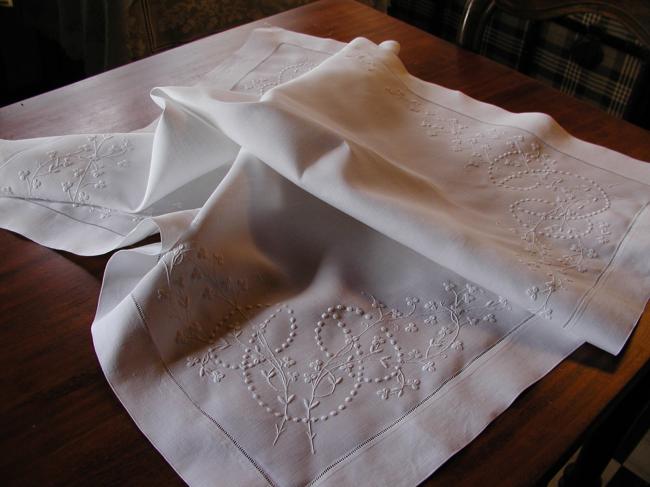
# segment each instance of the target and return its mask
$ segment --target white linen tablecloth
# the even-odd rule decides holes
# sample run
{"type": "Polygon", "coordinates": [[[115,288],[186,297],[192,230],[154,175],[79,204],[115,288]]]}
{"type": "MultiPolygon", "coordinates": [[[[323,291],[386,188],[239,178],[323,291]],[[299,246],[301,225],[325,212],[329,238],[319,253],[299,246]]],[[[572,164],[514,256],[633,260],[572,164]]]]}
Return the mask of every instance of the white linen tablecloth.
{"type": "Polygon", "coordinates": [[[650,169],[641,162],[571,137],[546,115],[511,113],[410,76],[397,57],[394,43],[379,47],[364,39],[342,44],[272,29],[257,32],[239,52],[195,86],[155,88],[151,95],[163,112],[154,127],[141,133],[61,137],[26,141],[3,141],[0,146],[2,186],[0,225],[50,246],[84,254],[106,252],[160,230],[161,243],[116,253],[109,262],[92,331],[97,354],[111,386],[140,428],[189,485],[416,485],[475,437],[522,392],[585,341],[617,354],[630,334],[650,295],[650,210],[650,169]]]}

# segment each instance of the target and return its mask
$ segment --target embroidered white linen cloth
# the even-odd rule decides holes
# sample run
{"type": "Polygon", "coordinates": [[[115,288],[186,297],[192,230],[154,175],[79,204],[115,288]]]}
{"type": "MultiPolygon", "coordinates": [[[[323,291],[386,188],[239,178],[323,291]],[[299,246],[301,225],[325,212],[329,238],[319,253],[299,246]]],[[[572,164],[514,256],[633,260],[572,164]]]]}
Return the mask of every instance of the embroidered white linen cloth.
{"type": "MultiPolygon", "coordinates": [[[[0,139],[0,227],[15,231],[43,245],[83,255],[101,254],[136,242],[158,231],[156,221],[168,214],[200,208],[226,173],[238,151],[236,144],[209,129],[200,121],[186,114],[183,108],[153,97],[162,109],[162,117],[136,133],[86,134],[50,137],[13,141],[0,139]],[[184,139],[175,138],[178,127],[184,127],[184,139]]],[[[333,40],[312,37],[277,29],[256,29],[240,50],[202,78],[198,84],[249,95],[251,100],[257,100],[262,93],[311,69],[345,45],[333,40]]]]}
{"type": "MultiPolygon", "coordinates": [[[[570,137],[545,115],[510,113],[409,76],[394,53],[360,38],[345,46],[270,30],[270,50],[253,43],[237,54],[251,63],[228,62],[197,87],[156,88],[151,94],[164,111],[153,133],[91,138],[87,158],[53,148],[53,174],[103,161],[104,166],[124,160],[146,161],[136,187],[107,190],[109,201],[82,191],[98,179],[110,186],[102,176],[87,175],[59,188],[86,223],[104,207],[128,219],[149,210],[162,233],[162,243],[117,253],[108,264],[93,330],[96,351],[110,384],[137,424],[187,483],[194,485],[416,485],[476,436],[525,389],[586,340],[614,354],[620,351],[649,297],[650,280],[647,252],[650,235],[650,171],[644,163],[570,137]]],[[[128,223],[110,243],[57,239],[54,231],[28,235],[36,240],[89,254],[117,246],[154,229],[152,219],[128,223]]],[[[14,183],[6,200],[17,206],[33,202],[44,170],[32,154],[17,176],[27,189],[17,197],[14,183]]],[[[2,167],[13,166],[21,152],[2,167]]]]}

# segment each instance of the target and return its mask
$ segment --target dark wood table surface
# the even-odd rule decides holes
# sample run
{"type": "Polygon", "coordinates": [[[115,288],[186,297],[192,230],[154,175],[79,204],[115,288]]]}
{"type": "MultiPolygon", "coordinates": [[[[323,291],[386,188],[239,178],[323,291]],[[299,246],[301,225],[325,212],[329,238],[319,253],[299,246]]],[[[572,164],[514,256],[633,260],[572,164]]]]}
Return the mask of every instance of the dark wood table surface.
{"type": "MultiPolygon", "coordinates": [[[[184,485],[138,429],[110,390],[94,354],[90,331],[107,256],[86,258],[44,248],[15,234],[0,229],[0,482],[4,485],[184,485]]],[[[11,139],[74,133],[128,131],[148,124],[158,113],[148,94],[152,86],[191,83],[240,46],[254,27],[276,26],[313,35],[347,41],[361,35],[375,42],[393,38],[402,44],[400,56],[412,74],[515,112],[542,111],[551,115],[573,135],[649,162],[650,158],[650,133],[607,115],[495,63],[468,52],[350,0],[325,0],[219,34],[68,86],[0,109],[0,138],[11,139]]],[[[425,484],[429,486],[471,485],[498,486],[533,485],[562,463],[579,444],[588,428],[650,361],[650,307],[645,312],[624,351],[617,358],[590,346],[583,346],[534,386],[526,391],[474,441],[437,471],[425,484]]]]}

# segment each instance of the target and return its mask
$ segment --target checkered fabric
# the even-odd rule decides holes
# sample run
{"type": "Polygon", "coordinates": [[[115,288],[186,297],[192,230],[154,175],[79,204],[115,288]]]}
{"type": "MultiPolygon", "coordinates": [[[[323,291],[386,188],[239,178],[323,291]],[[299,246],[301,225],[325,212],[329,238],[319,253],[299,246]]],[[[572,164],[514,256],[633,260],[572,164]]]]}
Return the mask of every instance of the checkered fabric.
{"type": "MultiPolygon", "coordinates": [[[[502,12],[498,12],[490,17],[482,36],[479,52],[485,56],[519,70],[525,61],[523,54],[526,43],[529,36],[530,22],[512,16],[502,12]]],[[[458,2],[462,6],[462,2],[458,2]]]]}
{"type": "MultiPolygon", "coordinates": [[[[601,43],[603,55],[602,61],[590,69],[585,69],[572,59],[570,49],[576,38],[576,32],[572,29],[554,22],[545,22],[540,25],[538,46],[535,50],[528,74],[538,79],[548,82],[562,91],[578,98],[592,102],[613,115],[623,118],[632,100],[633,91],[641,73],[643,62],[641,58],[617,48],[605,42],[601,43]]],[[[614,21],[602,17],[594,20],[594,25],[602,25],[603,30],[614,21]]],[[[584,17],[579,21],[584,22],[584,17]]]]}
{"type": "MultiPolygon", "coordinates": [[[[623,25],[608,17],[596,14],[578,14],[551,21],[531,22],[517,18],[497,10],[488,20],[480,45],[480,53],[547,83],[566,93],[596,105],[613,115],[647,126],[649,122],[648,82],[650,82],[649,53],[623,25]],[[576,43],[586,38],[595,39],[597,49],[602,50],[602,59],[585,68],[573,52],[576,43]]],[[[392,0],[389,13],[447,40],[455,41],[460,24],[465,0],[392,0]]]]}

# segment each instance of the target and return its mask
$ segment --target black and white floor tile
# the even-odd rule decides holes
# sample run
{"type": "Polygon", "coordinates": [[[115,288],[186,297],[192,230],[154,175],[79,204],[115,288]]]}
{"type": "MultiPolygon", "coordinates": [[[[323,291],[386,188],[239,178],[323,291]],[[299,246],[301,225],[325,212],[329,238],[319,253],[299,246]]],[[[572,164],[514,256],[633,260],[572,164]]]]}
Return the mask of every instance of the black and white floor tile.
{"type": "MultiPolygon", "coordinates": [[[[637,446],[622,464],[613,458],[605,469],[601,478],[603,487],[650,487],[650,431],[642,439],[637,446]]],[[[549,483],[547,487],[558,487],[558,483],[565,469],[561,469],[549,483]]],[[[567,464],[574,462],[579,452],[576,453],[567,464]]]]}

